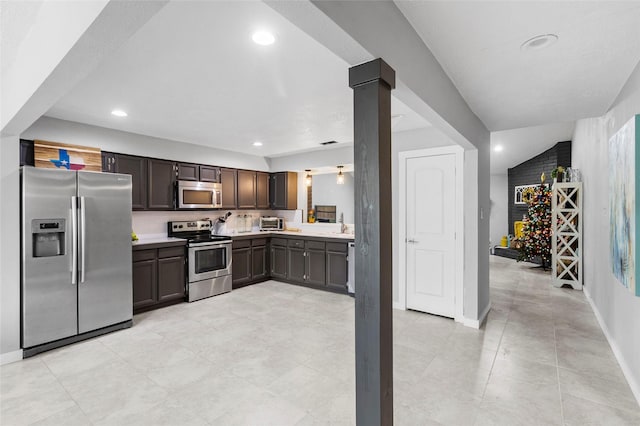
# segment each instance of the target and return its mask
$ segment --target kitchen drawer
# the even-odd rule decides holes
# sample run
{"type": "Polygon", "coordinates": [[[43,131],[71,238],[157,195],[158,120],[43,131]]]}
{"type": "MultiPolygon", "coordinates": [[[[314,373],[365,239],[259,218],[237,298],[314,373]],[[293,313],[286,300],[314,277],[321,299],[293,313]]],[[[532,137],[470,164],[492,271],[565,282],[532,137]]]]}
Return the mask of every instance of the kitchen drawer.
{"type": "Polygon", "coordinates": [[[311,241],[306,241],[306,248],[309,249],[321,250],[325,250],[325,242],[320,241],[316,241],[310,240],[311,241]]]}
{"type": "Polygon", "coordinates": [[[133,262],[143,261],[148,260],[152,260],[156,258],[156,250],[154,249],[150,249],[148,250],[137,250],[132,252],[132,258],[133,262]]]}
{"type": "Polygon", "coordinates": [[[185,247],[183,246],[178,246],[174,247],[162,248],[158,249],[158,258],[163,258],[185,256],[185,247]]]}
{"type": "Polygon", "coordinates": [[[326,246],[327,251],[336,252],[347,253],[348,249],[348,244],[346,243],[338,243],[328,242],[327,241],[326,246]]]}
{"type": "Polygon", "coordinates": [[[287,244],[287,240],[283,238],[272,238],[271,241],[272,246],[286,246],[287,244]]]}
{"type": "Polygon", "coordinates": [[[305,242],[304,240],[290,239],[288,241],[288,247],[304,248],[305,246],[305,242]]]}
{"type": "Polygon", "coordinates": [[[251,247],[251,240],[247,239],[245,240],[233,240],[232,244],[232,248],[235,249],[247,248],[251,247]]]}
{"type": "Polygon", "coordinates": [[[254,247],[265,246],[267,243],[267,239],[265,238],[258,238],[252,240],[252,246],[254,247]]]}

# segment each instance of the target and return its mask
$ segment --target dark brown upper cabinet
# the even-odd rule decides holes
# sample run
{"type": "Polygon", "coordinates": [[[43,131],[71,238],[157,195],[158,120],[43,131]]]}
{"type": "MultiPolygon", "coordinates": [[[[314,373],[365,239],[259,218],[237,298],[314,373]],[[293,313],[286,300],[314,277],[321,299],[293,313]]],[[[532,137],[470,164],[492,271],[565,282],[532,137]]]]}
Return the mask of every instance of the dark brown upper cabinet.
{"type": "Polygon", "coordinates": [[[116,173],[128,174],[132,176],[132,210],[143,210],[147,209],[147,159],[143,157],[131,156],[130,155],[116,154],[116,173]]]}
{"type": "Polygon", "coordinates": [[[209,182],[220,183],[220,168],[212,166],[187,163],[178,163],[178,180],[195,181],[209,182]]]}
{"type": "Polygon", "coordinates": [[[102,172],[111,173],[116,173],[116,154],[114,153],[102,151],[101,153],[102,165],[102,172]]]}
{"type": "Polygon", "coordinates": [[[221,168],[220,172],[222,188],[222,202],[221,209],[235,209],[237,206],[237,169],[231,169],[221,168]]]}
{"type": "Polygon", "coordinates": [[[285,210],[295,210],[297,207],[297,172],[279,172],[271,174],[270,178],[269,193],[270,206],[272,209],[285,210]]]}
{"type": "Polygon", "coordinates": [[[170,161],[153,159],[148,159],[148,209],[159,210],[174,210],[174,200],[176,176],[176,164],[170,161]]]}
{"type": "Polygon", "coordinates": [[[199,165],[195,164],[185,163],[178,163],[177,168],[178,166],[178,180],[189,181],[199,181],[199,165]]]}
{"type": "Polygon", "coordinates": [[[20,166],[35,166],[34,141],[30,140],[20,139],[20,166]]]}
{"type": "Polygon", "coordinates": [[[269,186],[270,174],[262,172],[256,172],[256,209],[270,209],[269,192],[269,186]]]}
{"type": "Polygon", "coordinates": [[[256,209],[256,172],[243,170],[238,170],[237,174],[238,184],[237,197],[238,209],[256,209]]]}
{"type": "Polygon", "coordinates": [[[221,172],[219,167],[208,166],[204,165],[199,165],[199,180],[203,182],[207,182],[220,183],[221,181],[221,172]]]}

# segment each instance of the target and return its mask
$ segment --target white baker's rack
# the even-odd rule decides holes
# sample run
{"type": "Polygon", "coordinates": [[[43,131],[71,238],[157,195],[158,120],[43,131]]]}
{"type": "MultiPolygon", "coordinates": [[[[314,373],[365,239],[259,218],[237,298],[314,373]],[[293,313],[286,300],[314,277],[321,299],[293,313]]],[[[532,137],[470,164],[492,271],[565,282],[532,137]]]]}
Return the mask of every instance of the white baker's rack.
{"type": "Polygon", "coordinates": [[[552,284],[557,287],[561,287],[566,284],[571,285],[574,289],[581,290],[583,286],[582,243],[582,182],[571,182],[569,183],[554,183],[552,195],[552,284]]]}

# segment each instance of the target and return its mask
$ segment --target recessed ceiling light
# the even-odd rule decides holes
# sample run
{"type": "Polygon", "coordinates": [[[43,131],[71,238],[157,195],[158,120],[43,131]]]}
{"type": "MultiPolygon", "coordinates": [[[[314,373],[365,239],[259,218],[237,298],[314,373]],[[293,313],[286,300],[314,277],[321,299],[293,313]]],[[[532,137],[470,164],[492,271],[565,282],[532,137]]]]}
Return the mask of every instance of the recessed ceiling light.
{"type": "Polygon", "coordinates": [[[117,109],[116,109],[112,111],[111,114],[118,117],[125,117],[129,115],[125,112],[125,111],[117,109]]]}
{"type": "Polygon", "coordinates": [[[501,145],[497,145],[494,147],[494,151],[496,152],[500,152],[503,151],[503,146],[501,145]]]}
{"type": "Polygon", "coordinates": [[[264,46],[270,45],[274,43],[275,41],[275,36],[271,33],[267,31],[258,31],[252,34],[252,40],[257,44],[264,46]]]}
{"type": "Polygon", "coordinates": [[[255,147],[259,147],[263,146],[263,143],[259,141],[257,141],[253,143],[254,148],[255,147]]]}
{"type": "Polygon", "coordinates": [[[529,39],[522,43],[521,48],[522,51],[538,50],[549,47],[558,41],[558,36],[554,34],[542,34],[529,39]]]}

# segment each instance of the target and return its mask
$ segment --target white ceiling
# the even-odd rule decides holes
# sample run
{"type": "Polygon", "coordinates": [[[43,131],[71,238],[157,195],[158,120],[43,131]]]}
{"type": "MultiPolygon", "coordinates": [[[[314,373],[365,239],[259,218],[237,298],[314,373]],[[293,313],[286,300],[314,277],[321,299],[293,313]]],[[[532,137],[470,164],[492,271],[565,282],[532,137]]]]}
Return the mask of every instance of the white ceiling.
{"type": "Polygon", "coordinates": [[[573,135],[574,126],[574,122],[566,122],[532,127],[499,131],[491,133],[491,174],[506,174],[508,169],[534,157],[539,154],[552,147],[558,142],[571,140],[573,135]],[[500,152],[495,152],[494,148],[499,145],[505,148],[500,152]]]}
{"type": "Polygon", "coordinates": [[[21,43],[28,34],[30,30],[30,23],[35,22],[39,11],[43,4],[43,0],[33,0],[28,2],[6,1],[0,2],[0,21],[1,35],[0,37],[1,71],[5,72],[9,65],[15,60],[21,43]]]}
{"type": "MultiPolygon", "coordinates": [[[[348,86],[348,64],[261,2],[171,2],[158,13],[116,53],[56,104],[46,115],[57,118],[257,155],[269,156],[318,148],[320,142],[335,140],[342,144],[351,142],[353,132],[352,91],[348,86]],[[266,47],[252,43],[251,35],[257,29],[269,29],[278,38],[274,45],[266,47]],[[109,114],[114,107],[128,111],[129,117],[118,118],[109,114]],[[264,143],[260,148],[251,146],[256,140],[264,143]]],[[[395,119],[394,132],[429,126],[426,121],[394,98],[391,113],[403,116],[395,119]]]]}
{"type": "Polygon", "coordinates": [[[573,1],[505,1],[499,2],[477,1],[396,1],[395,2],[443,67],[473,111],[491,131],[519,128],[551,123],[572,121],[576,119],[603,115],[610,106],[640,59],[640,1],[573,1]],[[524,52],[519,49],[523,42],[535,36],[550,33],[560,36],[557,43],[545,49],[524,52]]]}

